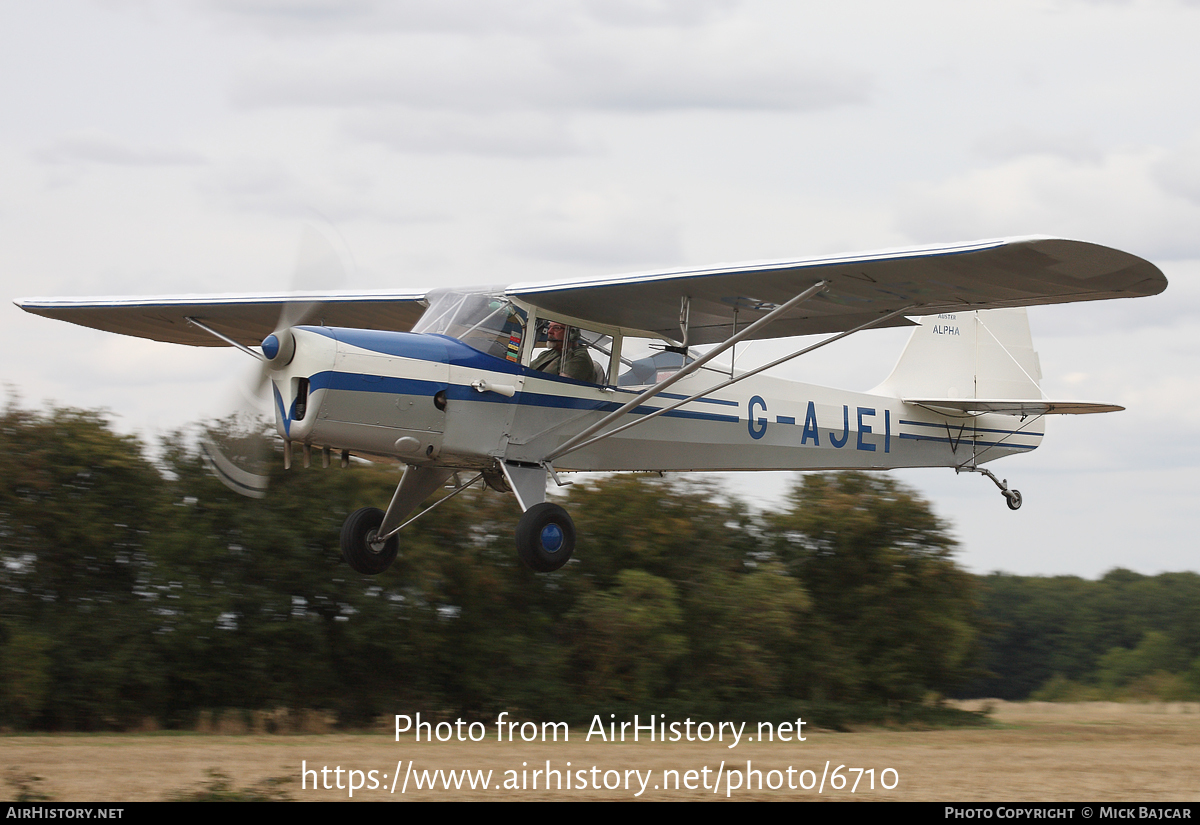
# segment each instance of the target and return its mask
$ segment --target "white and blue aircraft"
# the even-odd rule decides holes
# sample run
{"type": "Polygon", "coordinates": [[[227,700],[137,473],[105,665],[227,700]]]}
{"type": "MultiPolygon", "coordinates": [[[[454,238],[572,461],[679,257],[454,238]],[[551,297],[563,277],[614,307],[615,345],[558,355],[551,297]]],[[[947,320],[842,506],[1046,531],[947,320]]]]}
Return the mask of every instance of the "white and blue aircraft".
{"type": "MultiPolygon", "coordinates": [[[[546,500],[547,481],[562,471],[671,471],[882,469],[936,466],[986,474],[1016,511],[1023,499],[982,464],[1039,446],[1044,415],[1117,411],[1121,406],[1044,398],[1024,306],[1160,294],[1168,283],[1158,267],[1133,255],[1091,243],[1043,237],[1025,237],[852,255],[719,266],[590,279],[423,292],[371,292],[17,300],[25,311],[111,332],[188,345],[233,345],[262,361],[288,466],[297,444],[307,465],[316,449],[327,467],[333,455],[403,463],[404,471],[388,508],[359,509],[344,522],[340,542],[345,559],[358,573],[381,574],[397,556],[399,532],[431,494],[451,481],[455,494],[481,479],[496,491],[513,492],[523,512],[515,531],[519,557],[535,571],[555,571],[571,558],[576,540],[572,519],[561,506],[546,500]],[[862,329],[903,325],[916,327],[892,374],[871,392],[855,393],[771,378],[762,372],[862,329]],[[735,368],[736,345],[742,341],[816,334],[830,336],[753,370],[735,368]],[[574,366],[567,375],[533,368],[535,361],[574,366]],[[540,358],[548,346],[558,350],[556,358],[540,358]],[[547,341],[547,324],[560,326],[547,341]]],[[[211,463],[227,485],[260,497],[266,479],[237,469],[214,450],[211,463]]]]}

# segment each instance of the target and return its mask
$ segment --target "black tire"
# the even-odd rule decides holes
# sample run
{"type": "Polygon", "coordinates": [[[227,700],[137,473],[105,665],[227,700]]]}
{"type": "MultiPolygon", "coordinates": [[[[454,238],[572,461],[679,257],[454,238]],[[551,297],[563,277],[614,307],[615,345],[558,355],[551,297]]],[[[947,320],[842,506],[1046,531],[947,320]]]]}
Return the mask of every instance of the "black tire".
{"type": "Polygon", "coordinates": [[[526,566],[537,572],[551,572],[557,570],[567,563],[573,554],[576,536],[573,521],[565,509],[553,503],[545,502],[532,507],[523,514],[516,528],[516,540],[519,557],[526,566]]]}
{"type": "Polygon", "coordinates": [[[1006,496],[1007,504],[1010,510],[1016,511],[1021,507],[1023,500],[1020,492],[1016,490],[1011,490],[1006,496]]]}
{"type": "Polygon", "coordinates": [[[376,508],[362,508],[351,514],[343,524],[340,541],[343,556],[348,565],[356,572],[367,575],[376,575],[387,570],[394,561],[398,552],[398,536],[393,536],[384,543],[381,548],[372,545],[372,540],[383,522],[384,512],[376,508]]]}

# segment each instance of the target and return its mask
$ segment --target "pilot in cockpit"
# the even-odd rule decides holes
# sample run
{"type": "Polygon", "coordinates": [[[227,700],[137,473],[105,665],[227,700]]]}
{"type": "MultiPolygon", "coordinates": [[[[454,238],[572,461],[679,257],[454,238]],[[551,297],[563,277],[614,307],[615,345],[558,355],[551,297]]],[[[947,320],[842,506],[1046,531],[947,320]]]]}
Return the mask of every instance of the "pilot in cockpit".
{"type": "Polygon", "coordinates": [[[547,329],[547,340],[548,348],[536,357],[531,365],[533,369],[592,383],[598,383],[595,367],[586,347],[579,342],[579,330],[557,322],[551,322],[547,329]]]}

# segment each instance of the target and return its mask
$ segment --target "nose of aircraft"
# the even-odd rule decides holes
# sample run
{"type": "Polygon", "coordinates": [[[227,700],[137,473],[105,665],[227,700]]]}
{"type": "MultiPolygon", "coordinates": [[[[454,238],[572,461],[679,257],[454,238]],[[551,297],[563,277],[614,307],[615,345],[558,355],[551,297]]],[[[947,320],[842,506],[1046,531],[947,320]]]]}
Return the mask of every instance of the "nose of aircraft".
{"type": "Polygon", "coordinates": [[[295,353],[295,339],[290,329],[274,331],[264,339],[261,345],[263,353],[269,366],[274,369],[279,369],[290,363],[295,353]]]}

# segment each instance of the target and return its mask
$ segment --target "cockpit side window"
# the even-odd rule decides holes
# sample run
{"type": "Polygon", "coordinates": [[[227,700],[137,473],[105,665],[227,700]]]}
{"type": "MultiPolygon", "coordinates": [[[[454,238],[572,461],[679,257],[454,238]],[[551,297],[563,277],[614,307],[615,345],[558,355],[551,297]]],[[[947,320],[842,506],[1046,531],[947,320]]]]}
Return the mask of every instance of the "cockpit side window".
{"type": "MultiPolygon", "coordinates": [[[[686,364],[683,353],[668,350],[663,341],[628,337],[623,340],[620,374],[617,382],[619,386],[649,386],[655,384],[681,369],[686,364]]],[[[688,357],[686,363],[695,359],[688,357]]]]}
{"type": "Polygon", "coordinates": [[[604,333],[575,326],[563,321],[551,320],[539,320],[533,360],[530,365],[532,369],[595,384],[607,384],[608,380],[606,366],[610,363],[612,348],[612,338],[604,333]]]}

